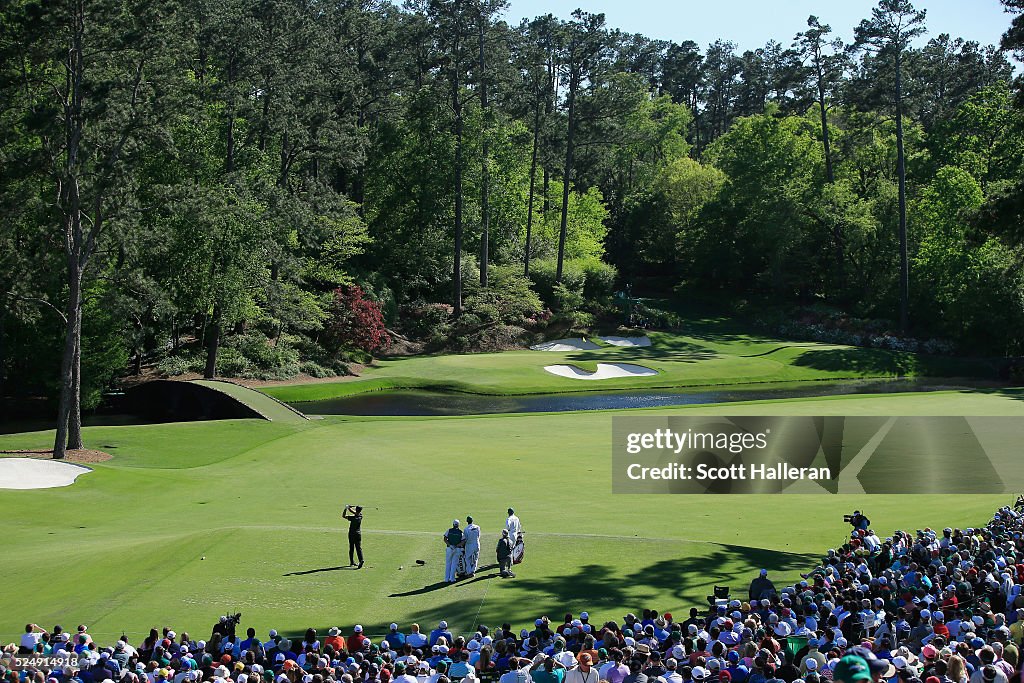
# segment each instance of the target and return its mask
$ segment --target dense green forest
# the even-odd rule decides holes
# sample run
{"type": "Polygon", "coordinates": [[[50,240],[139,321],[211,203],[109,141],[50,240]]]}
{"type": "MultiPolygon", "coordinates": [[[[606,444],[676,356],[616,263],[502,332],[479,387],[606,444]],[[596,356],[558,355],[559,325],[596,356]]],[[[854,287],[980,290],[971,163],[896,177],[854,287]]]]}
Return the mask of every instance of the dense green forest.
{"type": "Polygon", "coordinates": [[[144,371],[261,377],[340,374],[392,342],[458,351],[509,347],[552,325],[582,329],[610,321],[671,327],[672,313],[638,304],[625,313],[618,291],[715,302],[778,332],[842,342],[974,355],[1018,356],[1024,346],[1024,208],[1024,113],[1012,63],[1024,47],[1024,0],[1005,0],[1008,30],[1001,46],[985,46],[944,34],[928,36],[926,16],[907,0],[881,0],[843,45],[822,15],[760,49],[741,52],[726,39],[704,46],[658,40],[608,27],[603,16],[579,10],[567,21],[549,15],[510,25],[503,0],[250,0],[11,0],[0,15],[0,396],[45,396],[60,404],[58,443],[78,444],[79,415],[121,377],[144,371]]]}

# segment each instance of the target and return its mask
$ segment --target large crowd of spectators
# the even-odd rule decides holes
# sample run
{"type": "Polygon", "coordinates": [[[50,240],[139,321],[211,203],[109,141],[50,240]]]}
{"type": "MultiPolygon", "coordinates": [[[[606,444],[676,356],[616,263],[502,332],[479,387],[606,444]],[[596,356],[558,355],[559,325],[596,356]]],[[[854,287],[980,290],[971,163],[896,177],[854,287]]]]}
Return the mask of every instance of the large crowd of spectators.
{"type": "Polygon", "coordinates": [[[95,642],[84,625],[70,632],[58,626],[48,632],[28,623],[19,643],[7,646],[0,671],[1,683],[363,683],[449,683],[453,682],[548,683],[862,683],[1020,683],[1020,650],[1024,636],[1024,514],[1006,506],[983,528],[899,531],[884,539],[877,536],[861,515],[847,543],[828,552],[797,584],[777,589],[764,569],[743,597],[709,595],[708,608],[691,608],[684,618],[650,609],[618,619],[594,624],[586,612],[554,620],[541,615],[526,628],[479,626],[473,633],[455,634],[443,620],[430,630],[391,624],[388,634],[373,640],[359,626],[285,637],[272,629],[262,640],[252,627],[236,635],[233,620],[223,617],[206,641],[168,628],[152,630],[141,643],[133,644],[124,636],[110,646],[95,642]]]}

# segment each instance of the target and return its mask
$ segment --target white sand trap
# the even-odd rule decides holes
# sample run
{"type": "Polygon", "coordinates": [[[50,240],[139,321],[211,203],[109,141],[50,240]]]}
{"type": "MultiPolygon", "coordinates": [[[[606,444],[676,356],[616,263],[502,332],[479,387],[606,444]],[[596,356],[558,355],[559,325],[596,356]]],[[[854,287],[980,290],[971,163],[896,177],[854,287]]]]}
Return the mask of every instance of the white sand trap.
{"type": "Polygon", "coordinates": [[[551,365],[544,368],[549,373],[568,378],[584,380],[597,380],[628,377],[645,377],[658,375],[658,371],[639,365],[624,363],[598,363],[596,371],[591,373],[573,365],[551,365]]]}
{"type": "Polygon", "coordinates": [[[551,341],[531,346],[530,349],[537,351],[550,351],[563,352],[587,350],[596,350],[602,347],[587,340],[580,338],[565,338],[551,341]]]}
{"type": "Polygon", "coordinates": [[[10,458],[2,457],[0,461],[0,489],[36,489],[68,486],[74,482],[78,476],[93,471],[89,468],[61,461],[45,460],[29,458],[10,458]]]}
{"type": "Polygon", "coordinates": [[[607,336],[600,338],[606,343],[613,346],[626,347],[647,347],[651,346],[651,341],[648,336],[634,337],[607,336]]]}

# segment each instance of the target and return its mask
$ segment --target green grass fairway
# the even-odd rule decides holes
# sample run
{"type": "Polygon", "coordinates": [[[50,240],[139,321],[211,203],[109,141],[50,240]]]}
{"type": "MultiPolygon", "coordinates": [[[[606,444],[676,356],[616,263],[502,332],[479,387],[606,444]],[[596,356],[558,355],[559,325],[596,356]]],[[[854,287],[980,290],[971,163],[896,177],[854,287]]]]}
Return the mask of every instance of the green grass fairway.
{"type": "MultiPolygon", "coordinates": [[[[537,615],[589,609],[597,622],[645,607],[674,611],[703,603],[711,584],[727,584],[741,594],[757,568],[767,567],[776,579],[793,579],[848,530],[840,516],[858,506],[866,509],[877,530],[983,524],[995,507],[1012,501],[1012,495],[972,496],[610,496],[610,411],[455,418],[333,418],[310,422],[234,421],[86,429],[86,446],[110,451],[116,457],[68,488],[0,492],[5,548],[0,562],[7,598],[0,620],[2,639],[13,640],[26,622],[86,624],[105,641],[126,632],[139,639],[149,627],[171,625],[202,637],[219,614],[241,609],[245,625],[294,631],[310,626],[366,624],[368,633],[379,634],[388,621],[431,623],[444,616],[455,629],[507,620],[518,626],[537,615]],[[489,569],[467,584],[442,585],[442,534],[453,518],[472,514],[484,528],[483,561],[491,565],[496,534],[508,505],[515,507],[528,533],[527,558],[514,580],[501,580],[489,569]],[[339,516],[343,503],[365,504],[364,545],[369,566],[359,572],[347,570],[345,527],[339,516]]],[[[657,414],[1024,415],[1022,392],[896,394],[657,410],[657,414]]],[[[52,436],[41,432],[0,436],[0,449],[46,447],[52,436]]]]}
{"type": "Polygon", "coordinates": [[[378,390],[402,388],[428,388],[497,395],[590,391],[616,389],[642,389],[773,382],[831,380],[905,376],[962,377],[994,377],[996,368],[987,361],[938,357],[902,352],[813,343],[789,342],[734,331],[727,322],[716,320],[689,320],[687,334],[651,333],[652,347],[605,347],[591,351],[567,352],[514,351],[499,353],[403,357],[378,361],[360,377],[334,382],[279,386],[263,389],[267,394],[286,402],[314,401],[378,390]],[[569,363],[593,372],[598,362],[631,362],[660,371],[658,376],[587,381],[552,375],[543,369],[545,365],[569,363]]]}

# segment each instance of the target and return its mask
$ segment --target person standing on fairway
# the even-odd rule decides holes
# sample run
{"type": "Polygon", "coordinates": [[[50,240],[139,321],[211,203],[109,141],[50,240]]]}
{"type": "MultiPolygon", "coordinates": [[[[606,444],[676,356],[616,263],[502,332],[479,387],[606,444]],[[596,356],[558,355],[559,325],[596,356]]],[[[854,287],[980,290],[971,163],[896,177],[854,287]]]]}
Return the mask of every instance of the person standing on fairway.
{"type": "Polygon", "coordinates": [[[512,559],[513,544],[510,538],[508,529],[503,529],[501,539],[499,539],[496,549],[496,554],[501,576],[508,578],[514,578],[515,575],[510,570],[512,559]]]}
{"type": "Polygon", "coordinates": [[[455,582],[457,578],[457,572],[463,549],[464,535],[460,527],[460,523],[458,519],[452,521],[452,527],[443,536],[446,546],[445,582],[451,583],[455,582]]]}
{"type": "Polygon", "coordinates": [[[479,526],[475,524],[472,516],[467,516],[467,525],[464,531],[464,572],[469,577],[473,577],[478,568],[481,530],[479,526]]]}
{"type": "Polygon", "coordinates": [[[362,506],[356,506],[348,505],[343,512],[343,518],[349,521],[349,529],[348,534],[350,562],[349,566],[355,565],[355,557],[358,556],[359,561],[356,568],[362,568],[364,563],[363,552],[361,546],[361,538],[362,506]]]}
{"type": "Polygon", "coordinates": [[[507,511],[508,515],[505,528],[508,532],[509,537],[513,543],[514,543],[518,536],[522,531],[522,526],[519,518],[515,514],[514,509],[510,507],[507,511]]]}

